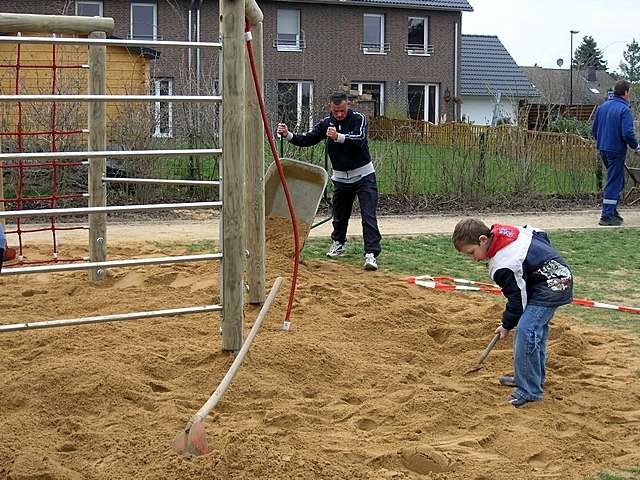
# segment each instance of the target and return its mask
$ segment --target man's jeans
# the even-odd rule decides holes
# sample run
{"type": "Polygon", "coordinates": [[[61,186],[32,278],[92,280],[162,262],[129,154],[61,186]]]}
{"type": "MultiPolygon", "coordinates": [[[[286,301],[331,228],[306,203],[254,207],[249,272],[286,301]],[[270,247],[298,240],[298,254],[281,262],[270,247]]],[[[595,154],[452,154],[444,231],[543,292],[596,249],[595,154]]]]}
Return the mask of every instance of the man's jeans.
{"type": "Polygon", "coordinates": [[[535,305],[527,305],[519,321],[514,339],[514,376],[517,387],[513,391],[514,396],[527,400],[541,400],[543,396],[542,386],[545,380],[545,371],[546,353],[549,328],[549,323],[553,316],[557,307],[547,307],[535,305]]]}
{"type": "Polygon", "coordinates": [[[619,153],[600,151],[600,156],[607,170],[607,179],[603,194],[602,217],[607,218],[613,217],[617,210],[620,194],[624,188],[625,174],[624,168],[626,152],[619,153]]]}

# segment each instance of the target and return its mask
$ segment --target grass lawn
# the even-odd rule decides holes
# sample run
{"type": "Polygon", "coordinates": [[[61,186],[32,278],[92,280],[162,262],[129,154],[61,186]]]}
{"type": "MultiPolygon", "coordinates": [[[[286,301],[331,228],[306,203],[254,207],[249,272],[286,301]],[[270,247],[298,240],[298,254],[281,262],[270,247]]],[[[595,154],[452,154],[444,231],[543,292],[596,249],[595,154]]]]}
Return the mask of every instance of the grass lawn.
{"type": "MultiPolygon", "coordinates": [[[[592,169],[570,158],[527,159],[523,158],[514,159],[487,151],[481,158],[480,148],[472,147],[461,149],[419,143],[373,140],[369,144],[372,158],[376,166],[380,194],[403,193],[458,193],[460,189],[475,192],[479,189],[488,193],[509,192],[520,189],[524,186],[536,192],[566,194],[592,192],[596,191],[595,173],[592,169]]],[[[155,162],[156,174],[163,177],[180,178],[193,178],[194,174],[202,179],[213,179],[218,177],[218,159],[214,157],[199,157],[191,162],[184,159],[169,159],[155,162]]],[[[325,165],[324,143],[309,148],[298,148],[284,141],[281,155],[322,166],[325,165]]],[[[273,160],[267,143],[265,143],[265,166],[269,165],[273,160]]],[[[181,144],[175,148],[185,148],[181,144]]]]}
{"type": "MultiPolygon", "coordinates": [[[[571,266],[575,277],[574,298],[591,299],[606,303],[640,307],[640,249],[636,248],[639,232],[634,229],[595,229],[590,230],[550,232],[549,236],[553,244],[571,266]]],[[[430,235],[411,237],[383,237],[383,252],[377,261],[381,270],[399,274],[414,275],[445,275],[487,282],[489,278],[485,264],[469,260],[454,249],[449,235],[430,235]]],[[[640,335],[640,315],[601,309],[593,309],[577,306],[562,307],[572,316],[586,323],[626,329],[640,335]]],[[[303,251],[303,258],[326,258],[325,254],[329,242],[325,239],[309,238],[303,251]]],[[[362,266],[362,242],[360,238],[353,238],[348,251],[340,260],[362,266]]]]}
{"type": "Polygon", "coordinates": [[[640,468],[630,468],[625,470],[619,474],[616,474],[608,472],[600,472],[596,477],[591,477],[587,480],[640,480],[640,468]]]}
{"type": "MultiPolygon", "coordinates": [[[[415,193],[419,194],[472,192],[501,193],[516,191],[526,188],[541,193],[573,194],[596,191],[595,173],[584,165],[574,165],[571,159],[547,159],[543,161],[532,159],[513,159],[488,152],[481,157],[479,148],[458,149],[425,144],[375,140],[369,142],[371,155],[376,167],[380,194],[401,193],[415,193]]],[[[316,164],[324,167],[324,144],[319,144],[310,148],[299,148],[286,143],[283,147],[283,156],[290,157],[316,164]]],[[[265,148],[265,163],[269,164],[272,160],[269,151],[265,148]]]]}

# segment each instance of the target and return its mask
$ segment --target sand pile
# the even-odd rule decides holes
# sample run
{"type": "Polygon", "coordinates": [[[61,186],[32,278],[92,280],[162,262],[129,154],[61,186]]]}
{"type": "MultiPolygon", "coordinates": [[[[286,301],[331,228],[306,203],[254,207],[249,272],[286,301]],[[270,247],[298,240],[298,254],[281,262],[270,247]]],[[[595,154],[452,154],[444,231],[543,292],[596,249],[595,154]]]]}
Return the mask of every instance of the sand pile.
{"type": "MultiPolygon", "coordinates": [[[[640,392],[638,340],[613,331],[577,326],[566,308],[554,321],[549,348],[547,399],[518,410],[503,403],[510,390],[497,384],[496,376],[510,371],[510,342],[498,343],[482,371],[464,376],[492,335],[503,304],[486,296],[440,292],[409,285],[397,276],[353,268],[336,261],[310,261],[302,264],[291,332],[281,331],[289,284],[285,283],[237,378],[214,413],[205,423],[211,454],[200,458],[181,458],[169,448],[174,437],[214,390],[233,359],[221,350],[218,315],[213,314],[0,334],[0,479],[363,479],[492,479],[535,478],[584,479],[585,475],[607,468],[640,465],[640,392]]],[[[104,285],[87,284],[85,272],[1,278],[0,319],[1,324],[217,303],[218,267],[216,263],[113,269],[104,285]]],[[[179,247],[170,250],[147,243],[111,244],[109,258],[150,256],[183,253],[179,247]]],[[[268,275],[270,284],[277,274],[287,277],[291,266],[285,255],[270,253],[268,275]]],[[[246,312],[247,332],[259,309],[248,305],[246,312]]]]}

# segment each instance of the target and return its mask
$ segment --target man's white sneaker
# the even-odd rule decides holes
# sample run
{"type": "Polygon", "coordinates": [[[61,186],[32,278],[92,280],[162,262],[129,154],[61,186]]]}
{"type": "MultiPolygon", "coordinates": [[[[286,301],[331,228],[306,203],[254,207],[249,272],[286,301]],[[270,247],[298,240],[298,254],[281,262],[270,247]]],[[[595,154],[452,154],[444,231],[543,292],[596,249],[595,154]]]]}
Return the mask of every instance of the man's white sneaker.
{"type": "Polygon", "coordinates": [[[369,253],[365,254],[365,261],[364,266],[365,270],[377,270],[377,267],[378,268],[376,259],[373,253],[369,253]]]}
{"type": "Polygon", "coordinates": [[[327,257],[334,258],[342,255],[346,250],[346,243],[348,242],[341,243],[337,241],[333,241],[332,246],[331,244],[330,248],[327,253],[326,252],[327,257]]]}

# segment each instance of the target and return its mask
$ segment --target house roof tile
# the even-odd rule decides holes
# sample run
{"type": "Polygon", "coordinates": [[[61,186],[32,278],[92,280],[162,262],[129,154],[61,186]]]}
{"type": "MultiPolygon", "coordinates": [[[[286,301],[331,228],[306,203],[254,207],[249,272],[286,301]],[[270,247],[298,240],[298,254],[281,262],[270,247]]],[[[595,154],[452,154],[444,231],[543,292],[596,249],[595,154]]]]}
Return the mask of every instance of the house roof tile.
{"type": "MultiPolygon", "coordinates": [[[[372,5],[384,7],[406,8],[436,10],[459,11],[474,11],[468,0],[292,0],[301,3],[316,3],[335,4],[366,5],[372,5]]],[[[277,0],[280,1],[293,1],[291,0],[277,0]]]]}
{"type": "MultiPolygon", "coordinates": [[[[571,91],[569,87],[570,79],[570,73],[569,69],[534,67],[521,67],[525,73],[541,94],[540,103],[562,105],[570,104],[571,91]]],[[[573,68],[573,105],[597,105],[608,98],[608,91],[612,89],[616,80],[605,71],[597,70],[590,72],[586,69],[573,68]]]]}
{"type": "Polygon", "coordinates": [[[462,35],[461,50],[461,64],[460,79],[462,95],[477,96],[494,96],[498,94],[521,98],[538,97],[539,93],[523,71],[516,63],[496,35],[462,35]]]}

